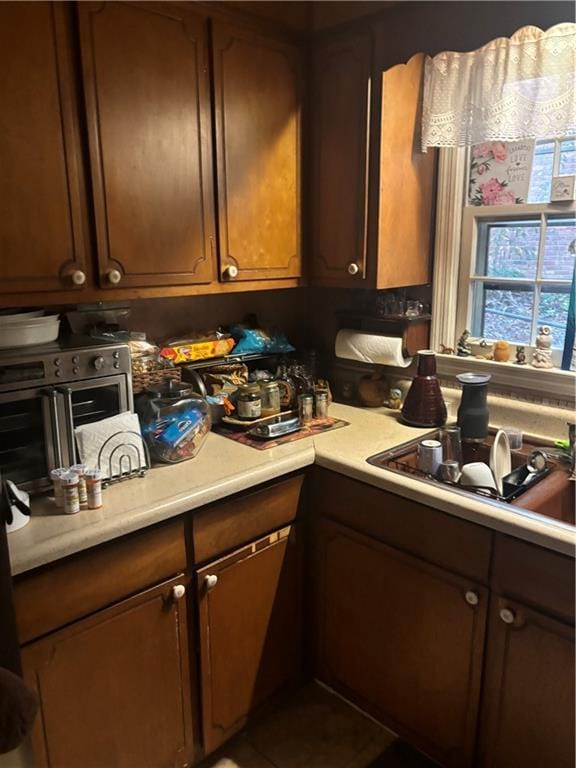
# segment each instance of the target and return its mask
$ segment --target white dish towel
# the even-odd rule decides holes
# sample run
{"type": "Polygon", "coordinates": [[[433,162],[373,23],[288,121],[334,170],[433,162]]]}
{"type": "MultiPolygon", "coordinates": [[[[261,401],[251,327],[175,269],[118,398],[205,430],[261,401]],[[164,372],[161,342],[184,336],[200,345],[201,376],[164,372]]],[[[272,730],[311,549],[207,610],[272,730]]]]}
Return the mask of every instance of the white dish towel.
{"type": "Polygon", "coordinates": [[[139,420],[137,414],[126,412],[89,424],[74,428],[78,450],[81,463],[92,468],[101,468],[104,480],[121,473],[129,470],[129,460],[121,456],[130,456],[132,470],[146,467],[146,458],[143,446],[139,420]],[[99,461],[99,453],[103,446],[102,454],[99,461]]]}

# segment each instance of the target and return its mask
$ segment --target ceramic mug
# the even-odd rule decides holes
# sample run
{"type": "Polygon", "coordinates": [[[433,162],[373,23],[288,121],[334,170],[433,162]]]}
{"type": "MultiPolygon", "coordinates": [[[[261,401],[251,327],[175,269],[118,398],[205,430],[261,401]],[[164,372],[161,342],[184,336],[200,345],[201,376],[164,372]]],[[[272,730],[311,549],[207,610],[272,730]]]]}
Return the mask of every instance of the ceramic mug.
{"type": "Polygon", "coordinates": [[[417,447],[417,466],[419,470],[429,475],[436,475],[437,471],[442,461],[443,451],[441,443],[436,440],[422,440],[417,447]]]}

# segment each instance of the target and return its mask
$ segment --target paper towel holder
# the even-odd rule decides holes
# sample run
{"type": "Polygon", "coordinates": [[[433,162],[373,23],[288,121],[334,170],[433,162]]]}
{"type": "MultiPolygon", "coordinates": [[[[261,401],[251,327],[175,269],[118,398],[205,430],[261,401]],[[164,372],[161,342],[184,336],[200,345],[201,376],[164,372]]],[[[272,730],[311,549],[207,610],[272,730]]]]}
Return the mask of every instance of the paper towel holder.
{"type": "Polygon", "coordinates": [[[426,349],[429,345],[431,315],[422,315],[415,317],[408,317],[404,316],[380,318],[364,314],[360,312],[347,310],[339,310],[336,314],[339,330],[345,328],[388,336],[402,337],[402,352],[405,357],[414,357],[418,351],[426,349]]]}

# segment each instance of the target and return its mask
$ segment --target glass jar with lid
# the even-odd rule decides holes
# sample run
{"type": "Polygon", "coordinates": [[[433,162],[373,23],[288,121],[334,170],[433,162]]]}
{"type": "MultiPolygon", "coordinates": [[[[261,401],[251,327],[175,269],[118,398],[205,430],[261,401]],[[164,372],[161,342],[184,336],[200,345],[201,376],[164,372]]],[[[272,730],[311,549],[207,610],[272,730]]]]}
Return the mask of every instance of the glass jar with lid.
{"type": "Polygon", "coordinates": [[[261,389],[257,381],[243,385],[238,388],[238,393],[236,405],[238,418],[247,421],[256,419],[261,417],[262,411],[261,389]]]}
{"type": "Polygon", "coordinates": [[[139,414],[143,436],[146,441],[152,457],[158,461],[166,463],[176,463],[194,457],[202,446],[211,427],[211,421],[208,403],[188,387],[170,379],[156,387],[148,388],[139,405],[139,414]]]}
{"type": "Polygon", "coordinates": [[[280,413],[281,409],[280,389],[277,380],[264,380],[260,382],[261,402],[261,415],[264,417],[272,416],[280,413]]]}

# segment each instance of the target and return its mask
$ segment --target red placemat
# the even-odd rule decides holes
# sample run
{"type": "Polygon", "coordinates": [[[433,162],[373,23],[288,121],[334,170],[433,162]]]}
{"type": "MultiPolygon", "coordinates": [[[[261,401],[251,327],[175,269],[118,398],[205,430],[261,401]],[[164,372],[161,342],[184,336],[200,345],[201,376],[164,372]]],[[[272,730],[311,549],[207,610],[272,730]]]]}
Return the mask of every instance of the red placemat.
{"type": "Polygon", "coordinates": [[[293,442],[342,427],[347,426],[350,422],[330,417],[323,419],[315,419],[298,431],[277,438],[266,440],[252,437],[245,432],[232,429],[221,424],[215,425],[212,430],[216,433],[240,443],[260,450],[264,450],[284,444],[293,442]]]}

